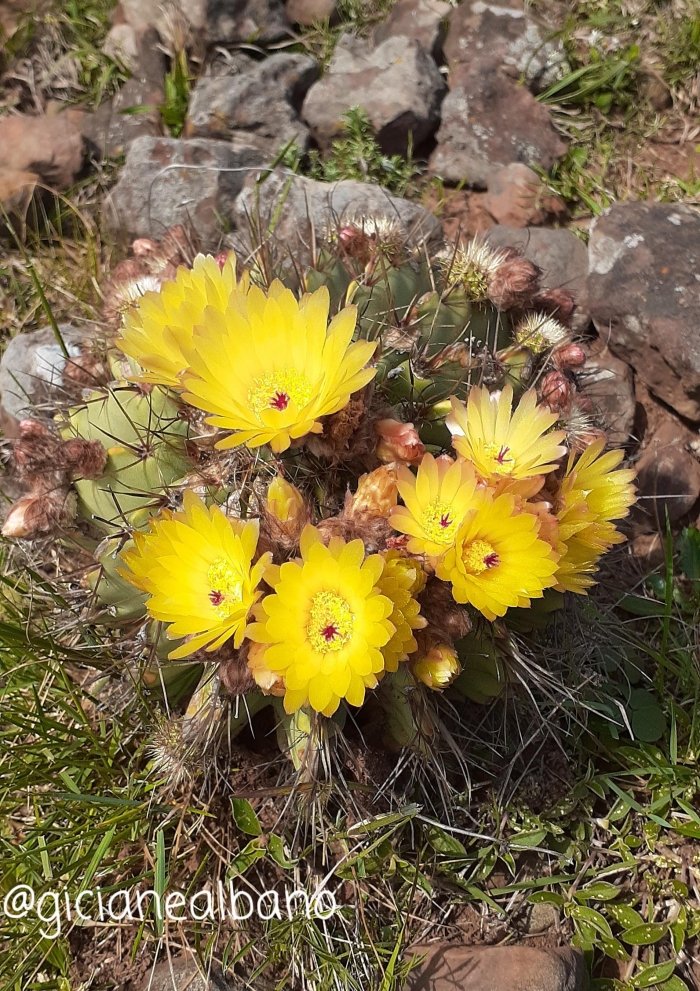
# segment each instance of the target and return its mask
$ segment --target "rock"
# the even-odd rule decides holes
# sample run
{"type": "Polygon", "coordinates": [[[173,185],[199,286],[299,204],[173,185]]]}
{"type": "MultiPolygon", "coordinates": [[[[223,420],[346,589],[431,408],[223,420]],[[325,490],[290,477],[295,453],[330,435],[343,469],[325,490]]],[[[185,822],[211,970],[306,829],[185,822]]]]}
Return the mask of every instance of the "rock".
{"type": "Polygon", "coordinates": [[[668,416],[666,420],[645,443],[644,449],[636,465],[637,473],[638,499],[636,514],[649,524],[651,529],[664,533],[666,528],[665,520],[667,511],[671,523],[676,522],[691,511],[700,497],[700,464],[687,448],[697,436],[684,425],[668,416]]]}
{"type": "Polygon", "coordinates": [[[0,401],[6,414],[18,420],[36,415],[35,407],[45,407],[47,416],[55,409],[57,402],[78,398],[80,388],[68,377],[64,378],[67,362],[81,354],[91,335],[89,330],[79,328],[67,323],[60,323],[59,328],[70,357],[65,357],[52,329],[48,327],[17,335],[9,341],[0,361],[0,401]]]}
{"type": "Polygon", "coordinates": [[[280,172],[274,172],[260,185],[256,185],[255,176],[251,176],[235,203],[233,215],[239,229],[266,229],[275,216],[274,238],[283,248],[284,258],[293,257],[296,265],[303,266],[311,263],[313,242],[322,238],[324,231],[335,231],[338,225],[355,217],[384,216],[401,224],[410,244],[416,245],[428,240],[440,238],[440,223],[434,215],[419,204],[392,195],[377,185],[349,180],[332,183],[325,183],[299,176],[292,177],[280,172]]]}
{"type": "Polygon", "coordinates": [[[140,32],[150,26],[156,28],[164,42],[171,40],[174,25],[181,21],[190,37],[190,42],[194,42],[198,48],[211,48],[222,45],[250,42],[265,45],[290,36],[292,32],[281,0],[174,0],[166,5],[160,0],[121,0],[112,15],[113,23],[126,22],[140,32]]]}
{"type": "Polygon", "coordinates": [[[314,59],[304,55],[280,53],[271,56],[261,62],[250,61],[245,70],[237,74],[217,77],[205,76],[200,78],[193,92],[185,131],[186,135],[226,139],[237,132],[248,132],[268,142],[271,160],[289,141],[294,141],[300,150],[305,151],[308,143],[308,129],[298,120],[298,114],[308,89],[318,76],[318,66],[314,59]]]}
{"type": "Polygon", "coordinates": [[[163,131],[162,121],[158,108],[165,102],[164,79],[166,68],[165,54],[158,48],[158,35],[153,27],[139,33],[128,24],[118,24],[112,30],[123,28],[132,34],[136,52],[131,77],[120,89],[111,100],[102,104],[94,114],[84,114],[81,129],[91,155],[96,161],[106,157],[115,158],[125,155],[130,145],[137,137],[162,135],[163,131]],[[151,109],[138,112],[125,112],[139,107],[151,109]]]}
{"type": "Polygon", "coordinates": [[[644,561],[647,568],[652,569],[656,568],[663,564],[665,560],[665,549],[664,542],[658,532],[651,534],[645,533],[637,536],[631,541],[630,548],[633,556],[644,561]]]}
{"type": "MultiPolygon", "coordinates": [[[[40,178],[36,173],[0,167],[0,204],[5,212],[10,216],[14,215],[24,220],[36,185],[40,178]]],[[[0,218],[0,229],[4,228],[4,223],[0,218]]]]}
{"type": "Polygon", "coordinates": [[[419,43],[426,52],[430,53],[437,63],[443,60],[443,45],[447,32],[448,19],[454,9],[444,0],[399,0],[391,9],[388,18],[376,28],[373,35],[374,44],[379,44],[391,37],[402,36],[419,43]]]}
{"type": "Polygon", "coordinates": [[[610,445],[618,447],[627,444],[632,437],[636,410],[633,372],[625,362],[615,357],[606,346],[597,353],[590,354],[585,363],[577,372],[577,377],[581,390],[594,404],[595,409],[607,434],[610,445]]]}
{"type": "Polygon", "coordinates": [[[447,944],[432,944],[411,948],[411,955],[427,954],[426,958],[408,977],[405,991],[583,991],[587,985],[585,964],[582,951],[567,947],[542,949],[519,945],[491,947],[478,947],[447,944]]]}
{"type": "Polygon", "coordinates": [[[215,250],[221,242],[222,225],[230,216],[235,198],[242,188],[248,169],[264,165],[267,159],[266,149],[253,138],[245,136],[229,142],[200,139],[181,140],[170,138],[139,137],[132,142],[118,182],[108,197],[106,216],[111,226],[133,238],[161,236],[166,228],[179,224],[191,227],[199,238],[203,250],[215,250]]]}
{"type": "Polygon", "coordinates": [[[318,22],[333,18],[336,12],[336,0],[288,0],[286,7],[286,14],[290,21],[301,26],[311,26],[318,22]]]}
{"type": "Polygon", "coordinates": [[[310,88],[302,109],[302,118],[308,123],[321,147],[327,148],[342,129],[341,117],[353,106],[363,106],[376,130],[378,143],[386,154],[405,153],[411,139],[415,148],[434,133],[439,120],[439,107],[446,88],[444,81],[433,60],[418,43],[402,37],[391,37],[372,50],[366,41],[345,33],[338,42],[331,62],[324,76],[310,88]]]}
{"type": "Polygon", "coordinates": [[[542,283],[545,288],[565,288],[572,293],[577,304],[573,326],[577,332],[584,330],[590,321],[585,306],[586,283],[588,268],[588,255],[585,243],[569,230],[530,227],[522,229],[500,225],[487,232],[486,239],[493,247],[515,247],[522,251],[524,256],[542,269],[542,283]]]}
{"type": "Polygon", "coordinates": [[[630,201],[615,204],[593,221],[589,246],[589,273],[587,285],[587,306],[600,333],[608,340],[612,351],[633,366],[636,374],[652,393],[683,416],[697,422],[700,418],[700,218],[692,208],[678,204],[630,201]]]}
{"type": "Polygon", "coordinates": [[[441,221],[445,239],[453,243],[461,240],[468,240],[495,227],[495,222],[483,204],[483,200],[486,194],[468,190],[439,190],[434,187],[427,191],[423,201],[425,206],[435,210],[441,221]]]}
{"type": "Polygon", "coordinates": [[[498,170],[489,177],[487,192],[482,203],[499,224],[520,228],[544,224],[550,218],[561,220],[566,214],[566,207],[561,198],[550,192],[536,173],[522,163],[513,163],[498,170]]]}
{"type": "Polygon", "coordinates": [[[473,187],[483,189],[499,166],[519,162],[549,170],[564,154],[567,147],[554,128],[549,111],[527,89],[505,75],[498,68],[462,68],[453,77],[450,91],[443,101],[441,112],[441,125],[437,133],[437,146],[430,159],[430,171],[451,183],[465,182],[473,187]]]}
{"type": "Polygon", "coordinates": [[[80,127],[82,112],[73,109],[40,116],[6,116],[0,120],[0,166],[20,172],[29,172],[37,174],[42,182],[53,189],[61,191],[72,185],[82,168],[84,157],[84,145],[80,127]]]}
{"type": "Polygon", "coordinates": [[[551,31],[541,25],[525,10],[522,0],[497,0],[493,3],[476,0],[464,0],[455,10],[450,22],[449,34],[444,46],[445,55],[453,74],[459,65],[464,65],[478,74],[495,69],[501,70],[516,81],[523,80],[535,93],[545,89],[559,78],[567,68],[565,52],[561,41],[550,41],[551,31]]]}

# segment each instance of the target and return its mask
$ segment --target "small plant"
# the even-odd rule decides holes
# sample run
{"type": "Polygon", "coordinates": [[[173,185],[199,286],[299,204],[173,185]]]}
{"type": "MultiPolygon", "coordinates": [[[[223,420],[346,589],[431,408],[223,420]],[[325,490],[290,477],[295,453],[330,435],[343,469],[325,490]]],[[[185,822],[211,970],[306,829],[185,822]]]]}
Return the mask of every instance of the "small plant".
{"type": "Polygon", "coordinates": [[[164,81],[165,102],[159,107],[161,118],[173,137],[179,137],[184,129],[190,98],[190,77],[188,69],[186,52],[180,49],[174,57],[171,69],[167,72],[164,81]]]}

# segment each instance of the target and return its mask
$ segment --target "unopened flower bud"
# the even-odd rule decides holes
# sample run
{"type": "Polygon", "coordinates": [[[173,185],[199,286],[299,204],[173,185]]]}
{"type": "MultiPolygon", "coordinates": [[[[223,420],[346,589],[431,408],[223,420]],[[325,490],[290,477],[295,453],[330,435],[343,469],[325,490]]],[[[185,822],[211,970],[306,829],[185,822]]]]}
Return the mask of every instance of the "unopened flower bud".
{"type": "Polygon", "coordinates": [[[216,255],[215,260],[220,270],[223,271],[224,266],[225,266],[229,256],[227,252],[223,252],[216,255]]]}
{"type": "Polygon", "coordinates": [[[132,244],[132,253],[138,257],[143,257],[155,253],[158,249],[158,243],[148,238],[137,238],[132,244]]]}
{"type": "Polygon", "coordinates": [[[95,479],[101,476],[105,468],[107,453],[102,443],[98,440],[87,441],[80,438],[72,438],[61,445],[60,452],[61,460],[71,472],[71,473],[84,479],[95,479]]]}
{"type": "Polygon", "coordinates": [[[400,460],[406,463],[414,463],[419,462],[425,452],[425,448],[413,424],[388,418],[380,420],[375,423],[375,431],[379,438],[376,453],[379,460],[386,465],[400,460]]]}
{"type": "Polygon", "coordinates": [[[572,394],[572,387],[570,382],[560,371],[553,371],[544,376],[541,386],[541,396],[542,402],[554,412],[562,411],[569,405],[572,394]]]}
{"type": "Polygon", "coordinates": [[[494,273],[490,276],[488,286],[488,296],[499,311],[507,310],[517,306],[523,306],[530,302],[539,289],[540,269],[530,261],[522,257],[517,257],[506,261],[498,267],[494,273]]]}
{"type": "Polygon", "coordinates": [[[570,291],[562,288],[544,290],[537,294],[531,304],[538,310],[556,318],[562,324],[569,326],[575,309],[574,298],[570,291]]]}
{"type": "Polygon", "coordinates": [[[265,657],[267,645],[251,642],[248,653],[247,662],[251,673],[258,687],[267,695],[282,697],[285,693],[285,681],[283,675],[270,669],[266,664],[265,657]]]}
{"type": "Polygon", "coordinates": [[[74,518],[77,506],[76,494],[69,489],[58,489],[35,496],[25,496],[11,507],[1,531],[4,537],[30,538],[49,533],[62,526],[69,524],[74,518]]]}
{"type": "Polygon", "coordinates": [[[306,518],[304,498],[301,491],[278,474],[270,484],[267,491],[266,506],[269,513],[282,523],[288,522],[293,523],[300,519],[302,515],[306,518]]]}
{"type": "Polygon", "coordinates": [[[360,478],[357,490],[352,500],[351,515],[355,516],[359,514],[388,518],[390,511],[398,503],[398,489],[396,468],[385,465],[360,478]]]}
{"type": "Polygon", "coordinates": [[[552,356],[555,367],[561,371],[578,367],[585,363],[587,356],[586,352],[580,344],[575,343],[571,343],[555,350],[552,356]]]}
{"type": "Polygon", "coordinates": [[[458,677],[462,670],[455,649],[445,644],[441,644],[430,649],[428,653],[414,664],[413,669],[414,675],[429,688],[435,690],[442,690],[458,677]]]}

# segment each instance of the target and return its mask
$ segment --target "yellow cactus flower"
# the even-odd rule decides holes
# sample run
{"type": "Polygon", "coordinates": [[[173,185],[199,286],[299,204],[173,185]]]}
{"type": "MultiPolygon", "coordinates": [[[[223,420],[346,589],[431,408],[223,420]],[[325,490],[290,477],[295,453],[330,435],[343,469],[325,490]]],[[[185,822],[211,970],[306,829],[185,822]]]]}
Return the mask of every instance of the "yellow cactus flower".
{"type": "MultiPolygon", "coordinates": [[[[265,579],[275,591],[260,602],[255,611],[257,621],[248,626],[247,637],[265,647],[263,658],[266,669],[283,675],[286,686],[284,707],[289,714],[308,704],[315,710],[328,716],[333,714],[343,698],[356,707],[363,704],[366,689],[375,687],[385,665],[382,651],[397,630],[389,618],[394,608],[392,600],[381,592],[379,584],[384,568],[384,559],[379,555],[366,556],[362,540],[347,542],[336,536],[325,546],[317,529],[309,524],[303,531],[300,544],[302,559],[267,568],[265,579]]],[[[256,652],[256,664],[261,664],[261,655],[256,652]]]]}
{"type": "Polygon", "coordinates": [[[557,415],[538,405],[535,390],[530,390],[523,395],[514,413],[512,413],[513,389],[506,385],[500,393],[491,393],[485,388],[474,387],[470,390],[467,407],[456,399],[452,398],[452,412],[446,422],[453,435],[453,445],[457,452],[473,464],[476,470],[485,480],[495,482],[504,476],[519,479],[552,471],[557,466],[556,462],[567,452],[560,444],[565,435],[563,431],[547,432],[557,419],[557,415]]]}
{"type": "Polygon", "coordinates": [[[528,607],[532,598],[542,597],[544,589],[554,585],[558,556],[546,541],[539,539],[539,519],[530,513],[517,511],[514,496],[506,494],[495,497],[486,489],[481,494],[479,505],[468,514],[457,533],[454,547],[448,550],[437,566],[436,573],[439,578],[452,583],[454,599],[458,602],[471,604],[490,620],[504,615],[509,607],[528,607]]]}
{"type": "Polygon", "coordinates": [[[247,663],[255,681],[264,694],[283,697],[285,693],[285,682],[282,674],[270,670],[265,663],[265,654],[266,648],[264,644],[250,642],[247,663]]]}
{"type": "Polygon", "coordinates": [[[298,488],[284,479],[281,475],[277,475],[268,486],[266,497],[266,506],[269,513],[275,517],[278,521],[283,523],[296,521],[305,511],[305,503],[303,495],[298,488]]]}
{"type": "Polygon", "coordinates": [[[420,613],[420,605],[416,598],[425,585],[427,578],[417,559],[402,556],[398,551],[390,550],[383,555],[385,562],[384,570],[377,584],[380,591],[392,601],[394,607],[388,619],[395,626],[395,633],[386,645],[381,648],[384,659],[384,669],[389,672],[397,672],[399,663],[404,660],[419,647],[412,631],[425,628],[427,621],[420,613]]]}
{"type": "Polygon", "coordinates": [[[351,510],[352,516],[363,513],[373,516],[388,517],[392,509],[396,506],[398,498],[397,472],[395,466],[384,465],[360,477],[356,491],[352,499],[351,510]]]}
{"type": "Polygon", "coordinates": [[[426,655],[418,660],[413,666],[413,672],[416,678],[429,688],[439,691],[451,684],[459,675],[462,669],[455,649],[447,644],[441,644],[431,648],[426,655]]]}
{"type": "Polygon", "coordinates": [[[205,327],[199,327],[187,356],[190,366],[185,376],[185,401],[211,415],[206,422],[234,432],[215,445],[223,449],[245,444],[250,448],[268,444],[278,454],[309,433],[322,433],[322,418],[346,407],[351,395],[372,380],[376,369],[364,367],[376,348],[374,343],[363,341],[351,343],[356,323],[356,307],[346,307],[328,324],[329,294],[325,286],[297,301],[292,293],[275,280],[267,294],[255,286],[224,314],[208,309],[205,327]]]}
{"type": "Polygon", "coordinates": [[[425,454],[421,461],[416,476],[405,465],[398,468],[398,487],[405,506],[393,509],[390,518],[391,525],[397,530],[410,536],[407,546],[409,552],[435,558],[445,553],[454,543],[459,526],[475,503],[477,488],[477,479],[471,466],[464,461],[454,461],[446,456],[436,460],[431,454],[425,454]]]}
{"type": "Polygon", "coordinates": [[[229,519],[217,505],[209,508],[191,490],[184,494],[184,510],[179,512],[165,511],[150,523],[150,532],[134,532],[135,549],[124,552],[122,558],[128,569],[118,570],[133,585],[150,596],[146,603],[148,612],[153,618],[169,624],[167,634],[170,639],[190,638],[168,655],[172,659],[185,657],[199,649],[215,650],[233,636],[235,648],[242,642],[249,612],[262,593],[256,589],[272,556],[265,554],[256,564],[252,564],[258,541],[258,522],[229,519]]]}
{"type": "Polygon", "coordinates": [[[137,380],[177,388],[180,384],[181,376],[188,364],[184,351],[191,348],[195,327],[203,323],[206,308],[211,307],[223,315],[236,295],[244,298],[249,288],[249,278],[247,272],[240,281],[236,281],[236,258],[231,252],[221,268],[213,256],[197,255],[191,270],[183,266],[178,269],[175,280],[165,282],[160,291],[148,291],[128,310],[117,346],[125,354],[135,360],[144,371],[137,380]]]}
{"type": "Polygon", "coordinates": [[[628,469],[617,469],[624,456],[622,451],[615,450],[604,453],[605,441],[601,439],[590,445],[576,460],[570,458],[560,489],[556,510],[558,520],[561,558],[557,574],[558,588],[581,593],[593,584],[597,561],[602,554],[615,544],[623,542],[625,538],[616,528],[613,521],[626,517],[636,498],[633,482],[635,471],[628,469]]]}

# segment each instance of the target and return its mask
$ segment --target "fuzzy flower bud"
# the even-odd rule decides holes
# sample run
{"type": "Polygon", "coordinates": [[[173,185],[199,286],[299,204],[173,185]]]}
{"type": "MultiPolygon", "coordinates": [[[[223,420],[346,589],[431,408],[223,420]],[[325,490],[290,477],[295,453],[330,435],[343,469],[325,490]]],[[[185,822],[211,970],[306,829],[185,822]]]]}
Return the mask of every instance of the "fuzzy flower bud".
{"type": "Polygon", "coordinates": [[[572,394],[572,386],[570,381],[559,371],[553,371],[544,376],[541,386],[541,394],[542,402],[554,412],[562,411],[569,405],[572,394]]]}
{"type": "Polygon", "coordinates": [[[532,301],[532,304],[537,310],[555,318],[564,325],[569,325],[575,309],[574,298],[570,291],[563,288],[542,290],[532,301]]]}
{"type": "Polygon", "coordinates": [[[499,266],[489,279],[488,292],[489,297],[496,307],[502,311],[527,305],[537,293],[541,271],[536,265],[521,256],[507,260],[499,266]]]}
{"type": "Polygon", "coordinates": [[[77,506],[77,498],[71,490],[61,488],[37,495],[25,496],[11,507],[1,531],[4,537],[13,538],[32,538],[51,532],[57,528],[69,524],[74,518],[77,506]]]}
{"type": "Polygon", "coordinates": [[[375,431],[379,438],[376,453],[379,460],[384,464],[400,461],[407,463],[414,463],[419,462],[425,452],[425,448],[413,424],[388,418],[380,420],[375,423],[375,431]]]}
{"type": "Polygon", "coordinates": [[[62,443],[60,450],[61,460],[70,471],[74,475],[84,479],[95,479],[100,477],[104,470],[107,458],[107,453],[102,443],[98,440],[87,441],[81,438],[73,438],[62,443]]]}
{"type": "Polygon", "coordinates": [[[390,466],[385,465],[370,473],[362,476],[359,481],[358,487],[352,501],[351,512],[352,516],[363,514],[388,518],[391,509],[397,505],[398,499],[398,487],[396,469],[390,466]]]}
{"type": "Polygon", "coordinates": [[[453,682],[462,671],[455,649],[446,644],[441,644],[431,648],[428,653],[414,664],[413,669],[414,676],[429,688],[438,691],[443,689],[453,682]]]}
{"type": "Polygon", "coordinates": [[[303,495],[294,485],[288,482],[281,476],[277,475],[270,484],[267,491],[266,506],[269,513],[282,523],[294,523],[303,516],[306,522],[305,504],[303,495]]]}
{"type": "Polygon", "coordinates": [[[570,343],[554,351],[552,356],[555,367],[561,371],[578,367],[584,364],[587,357],[586,352],[580,344],[574,343],[570,343]]]}

